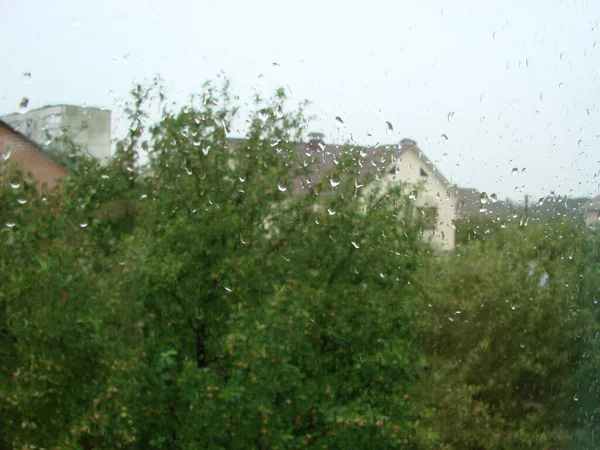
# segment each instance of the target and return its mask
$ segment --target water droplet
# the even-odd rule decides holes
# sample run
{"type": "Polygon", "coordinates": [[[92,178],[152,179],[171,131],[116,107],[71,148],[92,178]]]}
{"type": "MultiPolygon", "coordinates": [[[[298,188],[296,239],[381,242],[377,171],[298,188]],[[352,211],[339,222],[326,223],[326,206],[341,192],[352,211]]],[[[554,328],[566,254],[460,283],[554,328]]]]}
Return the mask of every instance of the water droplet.
{"type": "Polygon", "coordinates": [[[455,113],[456,112],[449,112],[447,116],[447,120],[450,122],[452,122],[453,117],[454,119],[455,113]]]}
{"type": "Polygon", "coordinates": [[[85,228],[89,225],[87,223],[80,223],[80,228],[85,228]]]}
{"type": "Polygon", "coordinates": [[[512,167],[511,174],[518,174],[519,172],[519,171],[518,167],[514,167],[513,169],[512,167]]]}
{"type": "Polygon", "coordinates": [[[231,288],[227,287],[223,288],[225,289],[225,291],[229,292],[233,292],[233,290],[231,288]]]}
{"type": "Polygon", "coordinates": [[[100,178],[105,179],[109,179],[110,177],[108,175],[104,174],[100,176],[102,177],[100,178]]]}
{"type": "Polygon", "coordinates": [[[11,154],[11,151],[9,150],[3,153],[3,160],[6,161],[10,158],[11,154]]]}
{"type": "Polygon", "coordinates": [[[184,167],[185,172],[186,170],[187,175],[191,176],[192,175],[192,171],[186,167],[184,167]]]}
{"type": "Polygon", "coordinates": [[[360,248],[360,245],[352,241],[351,243],[354,247],[355,248],[357,249],[360,248]]]}
{"type": "Polygon", "coordinates": [[[341,117],[337,116],[336,115],[335,120],[341,124],[344,124],[344,122],[341,117]]]}
{"type": "Polygon", "coordinates": [[[385,277],[386,276],[382,273],[378,274],[380,275],[380,278],[384,279],[385,277]]]}
{"type": "Polygon", "coordinates": [[[331,209],[326,210],[328,211],[329,215],[333,215],[332,216],[336,214],[336,211],[331,209]]]}
{"type": "Polygon", "coordinates": [[[287,187],[283,186],[279,184],[278,187],[279,191],[283,192],[287,191],[287,187]]]}
{"type": "Polygon", "coordinates": [[[9,228],[13,228],[16,224],[12,222],[8,222],[4,224],[6,225],[5,226],[9,228]]]}
{"type": "Polygon", "coordinates": [[[246,181],[246,177],[244,176],[240,176],[239,179],[239,181],[243,183],[244,182],[246,181]]]}
{"type": "Polygon", "coordinates": [[[208,155],[210,148],[210,146],[208,146],[203,148],[202,149],[202,153],[206,156],[208,155]]]}
{"type": "Polygon", "coordinates": [[[580,401],[579,400],[579,394],[577,393],[575,393],[574,397],[573,395],[573,400],[576,402],[580,401]]]}
{"type": "Polygon", "coordinates": [[[390,123],[392,122],[386,121],[386,125],[388,133],[389,133],[393,132],[394,128],[393,130],[393,125],[390,123]]]}
{"type": "Polygon", "coordinates": [[[334,181],[333,178],[330,178],[330,182],[331,186],[335,188],[336,187],[340,184],[340,183],[339,179],[338,181],[334,181]]]}
{"type": "MultiPolygon", "coordinates": [[[[448,136],[444,133],[441,135],[441,139],[442,139],[446,141],[448,140],[448,136]]],[[[447,155],[446,153],[445,155],[447,155]]]]}
{"type": "Polygon", "coordinates": [[[10,183],[10,187],[14,189],[18,189],[20,187],[20,183],[10,183]]]}
{"type": "Polygon", "coordinates": [[[26,204],[27,202],[27,200],[25,199],[18,199],[17,202],[21,205],[26,204]]]}
{"type": "Polygon", "coordinates": [[[140,197],[140,199],[144,199],[148,197],[147,196],[146,194],[141,194],[140,197]]]}
{"type": "Polygon", "coordinates": [[[27,107],[29,103],[29,99],[27,97],[23,97],[21,100],[20,104],[20,108],[27,108],[27,107]]]}

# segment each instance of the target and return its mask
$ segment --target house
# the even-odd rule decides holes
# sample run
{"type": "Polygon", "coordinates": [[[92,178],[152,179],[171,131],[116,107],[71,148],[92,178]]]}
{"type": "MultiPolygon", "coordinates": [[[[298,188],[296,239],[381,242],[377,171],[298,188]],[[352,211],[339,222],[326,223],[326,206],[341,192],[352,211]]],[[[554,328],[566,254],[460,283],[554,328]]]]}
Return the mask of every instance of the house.
{"type": "Polygon", "coordinates": [[[583,205],[585,223],[589,226],[600,227],[600,195],[598,195],[590,200],[590,201],[583,205]]]}
{"type": "Polygon", "coordinates": [[[49,157],[38,144],[13,128],[4,121],[0,120],[0,167],[11,162],[15,163],[22,171],[26,176],[30,174],[32,178],[40,184],[40,188],[46,187],[51,188],[67,175],[67,168],[56,162],[49,157]]]}
{"type": "Polygon", "coordinates": [[[51,105],[29,111],[25,113],[16,113],[0,117],[1,120],[40,146],[47,148],[57,138],[66,133],[69,138],[89,154],[102,162],[106,162],[111,155],[111,111],[92,107],[83,107],[71,105],[51,105]]]}
{"type": "MultiPolygon", "coordinates": [[[[386,187],[404,182],[407,191],[419,212],[423,215],[427,225],[424,235],[437,249],[450,250],[455,247],[455,228],[457,198],[455,189],[418,147],[413,140],[405,139],[395,146],[363,147],[353,147],[353,153],[361,167],[357,182],[358,184],[369,171],[375,174],[384,194],[386,187]]],[[[310,133],[308,142],[297,145],[300,158],[308,159],[315,158],[316,169],[309,179],[294,178],[293,183],[295,191],[301,191],[305,186],[318,181],[334,168],[344,149],[340,147],[325,144],[322,133],[310,133]]]]}
{"type": "Polygon", "coordinates": [[[425,220],[427,228],[424,232],[425,238],[431,241],[432,245],[441,250],[452,250],[455,246],[455,224],[457,217],[457,209],[458,201],[456,190],[448,180],[439,172],[435,166],[418,147],[415,141],[408,139],[403,139],[393,154],[394,158],[388,166],[386,172],[379,177],[385,185],[395,184],[399,182],[405,183],[410,196],[419,212],[425,220]]]}

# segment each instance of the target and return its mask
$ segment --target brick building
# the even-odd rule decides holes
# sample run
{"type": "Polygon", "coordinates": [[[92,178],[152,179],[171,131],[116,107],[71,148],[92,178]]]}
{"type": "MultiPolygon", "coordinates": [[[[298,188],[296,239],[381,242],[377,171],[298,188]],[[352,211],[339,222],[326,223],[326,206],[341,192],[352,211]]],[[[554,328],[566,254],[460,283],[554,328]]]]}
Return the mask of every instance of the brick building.
{"type": "Polygon", "coordinates": [[[45,187],[52,188],[62,179],[67,175],[67,169],[60,164],[52,160],[49,156],[45,154],[40,146],[33,141],[0,119],[0,166],[13,162],[23,171],[24,175],[39,183],[40,188],[45,187]]]}

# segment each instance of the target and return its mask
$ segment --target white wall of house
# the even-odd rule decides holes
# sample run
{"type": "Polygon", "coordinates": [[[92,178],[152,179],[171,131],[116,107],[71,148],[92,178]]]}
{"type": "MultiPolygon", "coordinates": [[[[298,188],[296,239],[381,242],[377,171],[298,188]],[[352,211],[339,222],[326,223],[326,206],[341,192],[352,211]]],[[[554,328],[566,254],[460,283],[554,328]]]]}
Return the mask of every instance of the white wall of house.
{"type": "Polygon", "coordinates": [[[453,188],[445,181],[443,177],[436,173],[434,168],[420,156],[420,151],[416,148],[410,148],[403,151],[390,169],[395,169],[394,173],[386,173],[383,180],[384,188],[401,182],[407,184],[407,190],[411,192],[421,187],[414,201],[415,207],[420,208],[437,208],[437,215],[433,229],[424,232],[424,237],[431,240],[432,245],[442,250],[452,250],[455,246],[455,224],[458,200],[453,188]]]}

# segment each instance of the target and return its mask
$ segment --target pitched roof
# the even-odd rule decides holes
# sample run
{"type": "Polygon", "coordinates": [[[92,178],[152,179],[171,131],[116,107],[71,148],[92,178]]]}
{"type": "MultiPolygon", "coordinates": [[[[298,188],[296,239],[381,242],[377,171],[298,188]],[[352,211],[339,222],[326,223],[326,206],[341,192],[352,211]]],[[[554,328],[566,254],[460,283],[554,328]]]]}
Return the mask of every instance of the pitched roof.
{"type": "MultiPolygon", "coordinates": [[[[300,192],[307,186],[319,182],[334,170],[340,158],[349,156],[359,163],[360,169],[357,182],[361,182],[369,172],[378,176],[387,171],[392,164],[400,160],[403,154],[413,150],[434,175],[440,178],[447,187],[454,189],[451,184],[417,146],[416,142],[410,139],[404,139],[397,145],[387,145],[371,147],[344,145],[330,145],[323,142],[322,135],[318,133],[311,133],[309,142],[297,143],[297,154],[302,160],[314,163],[313,170],[308,178],[297,176],[292,179],[293,191],[300,192]]],[[[230,149],[242,143],[245,139],[231,138],[228,141],[230,149]]]]}

